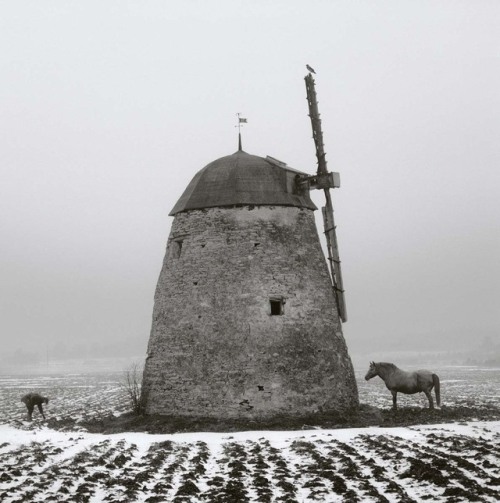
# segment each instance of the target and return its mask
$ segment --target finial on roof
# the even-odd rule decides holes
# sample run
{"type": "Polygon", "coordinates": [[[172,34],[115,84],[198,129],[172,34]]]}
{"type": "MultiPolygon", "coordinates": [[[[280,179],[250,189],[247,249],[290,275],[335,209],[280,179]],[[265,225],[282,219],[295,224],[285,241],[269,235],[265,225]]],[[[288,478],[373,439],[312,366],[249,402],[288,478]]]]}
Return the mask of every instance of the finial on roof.
{"type": "Polygon", "coordinates": [[[240,117],[241,114],[239,113],[235,114],[238,116],[238,126],[237,124],[239,134],[238,137],[238,151],[242,151],[241,129],[241,125],[247,123],[247,119],[245,118],[240,117]]]}

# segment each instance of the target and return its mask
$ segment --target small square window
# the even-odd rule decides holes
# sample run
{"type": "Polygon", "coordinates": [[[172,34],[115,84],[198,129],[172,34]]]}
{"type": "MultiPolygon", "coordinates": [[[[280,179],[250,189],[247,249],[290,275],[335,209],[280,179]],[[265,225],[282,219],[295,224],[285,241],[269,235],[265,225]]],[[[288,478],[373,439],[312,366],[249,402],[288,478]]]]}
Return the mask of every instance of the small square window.
{"type": "Polygon", "coordinates": [[[277,298],[274,298],[270,299],[270,312],[271,316],[276,316],[283,315],[284,313],[284,300],[282,299],[277,298]]]}

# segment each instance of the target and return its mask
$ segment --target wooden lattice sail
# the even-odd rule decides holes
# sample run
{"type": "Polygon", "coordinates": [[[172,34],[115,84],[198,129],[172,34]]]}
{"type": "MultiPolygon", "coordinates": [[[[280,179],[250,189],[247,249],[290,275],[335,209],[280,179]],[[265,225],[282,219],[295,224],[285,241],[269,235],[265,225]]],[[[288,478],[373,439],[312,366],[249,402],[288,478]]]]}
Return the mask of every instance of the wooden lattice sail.
{"type": "Polygon", "coordinates": [[[340,186],[340,179],[338,173],[328,172],[322,132],[321,122],[316,94],[314,78],[310,72],[305,78],[308,104],[317,159],[317,173],[312,186],[317,189],[324,189],[326,203],[322,210],[324,229],[328,254],[328,260],[339,314],[343,322],[347,322],[347,315],[338,245],[337,241],[333,207],[330,189],[340,186]]]}

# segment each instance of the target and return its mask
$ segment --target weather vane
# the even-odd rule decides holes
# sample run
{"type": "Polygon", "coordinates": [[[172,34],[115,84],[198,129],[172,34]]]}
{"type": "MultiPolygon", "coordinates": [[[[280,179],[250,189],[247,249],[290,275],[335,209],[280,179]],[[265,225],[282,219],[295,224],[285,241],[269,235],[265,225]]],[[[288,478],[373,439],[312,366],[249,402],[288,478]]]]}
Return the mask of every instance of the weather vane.
{"type": "Polygon", "coordinates": [[[241,116],[241,113],[236,113],[236,114],[238,118],[238,124],[234,127],[238,127],[238,130],[240,134],[241,128],[241,124],[247,123],[247,119],[239,116],[241,116]]]}
{"type": "Polygon", "coordinates": [[[238,150],[241,151],[242,151],[241,132],[241,125],[247,123],[247,119],[242,117],[241,118],[241,113],[236,113],[236,114],[238,118],[238,124],[234,127],[238,127],[238,150]]]}

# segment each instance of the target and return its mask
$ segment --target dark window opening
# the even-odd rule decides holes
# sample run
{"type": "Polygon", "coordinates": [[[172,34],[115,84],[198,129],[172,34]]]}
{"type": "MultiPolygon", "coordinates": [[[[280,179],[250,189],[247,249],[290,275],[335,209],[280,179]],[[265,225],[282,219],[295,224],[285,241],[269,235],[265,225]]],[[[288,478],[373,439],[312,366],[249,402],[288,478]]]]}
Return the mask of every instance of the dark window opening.
{"type": "Polygon", "coordinates": [[[274,316],[279,315],[283,315],[284,313],[283,307],[284,303],[283,299],[270,299],[270,303],[271,315],[274,316]]]}

